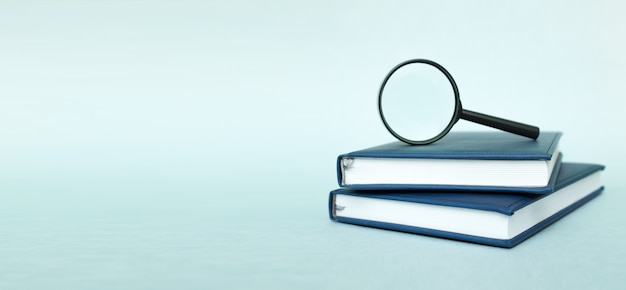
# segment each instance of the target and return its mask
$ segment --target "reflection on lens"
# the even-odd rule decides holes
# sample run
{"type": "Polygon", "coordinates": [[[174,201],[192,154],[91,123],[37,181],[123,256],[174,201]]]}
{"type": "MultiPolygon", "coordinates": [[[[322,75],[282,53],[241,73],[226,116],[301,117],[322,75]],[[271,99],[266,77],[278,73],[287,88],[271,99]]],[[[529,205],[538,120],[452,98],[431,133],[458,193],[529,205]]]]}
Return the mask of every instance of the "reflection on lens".
{"type": "Polygon", "coordinates": [[[380,102],[381,113],[386,121],[388,128],[393,130],[396,134],[406,139],[419,142],[428,140],[436,137],[449,129],[454,120],[457,101],[455,96],[455,92],[450,82],[444,73],[435,67],[424,63],[409,63],[395,70],[388,78],[381,89],[380,102]]]}

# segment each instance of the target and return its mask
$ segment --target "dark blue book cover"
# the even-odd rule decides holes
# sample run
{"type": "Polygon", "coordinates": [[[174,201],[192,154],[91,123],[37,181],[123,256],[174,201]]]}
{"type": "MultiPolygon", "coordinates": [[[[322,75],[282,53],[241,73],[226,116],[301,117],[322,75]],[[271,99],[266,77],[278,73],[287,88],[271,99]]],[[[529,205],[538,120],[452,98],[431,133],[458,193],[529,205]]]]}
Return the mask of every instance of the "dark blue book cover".
{"type": "MultiPolygon", "coordinates": [[[[604,169],[603,165],[576,163],[563,163],[558,175],[554,193],[542,195],[518,193],[476,192],[447,192],[422,190],[406,191],[354,190],[344,188],[331,191],[329,198],[329,210],[330,218],[335,221],[365,226],[434,236],[502,247],[512,247],[523,241],[601,193],[604,187],[600,184],[599,173],[604,169]],[[402,204],[414,204],[433,205],[434,211],[440,208],[445,210],[457,208],[470,210],[478,213],[487,212],[497,213],[500,219],[506,220],[523,210],[528,211],[545,211],[545,209],[535,210],[533,206],[539,206],[553,201],[557,204],[552,207],[554,212],[545,217],[538,220],[514,236],[506,238],[497,238],[443,230],[436,228],[420,227],[374,219],[366,219],[343,216],[339,212],[343,210],[343,205],[335,204],[337,195],[359,197],[364,202],[370,203],[377,200],[402,202],[402,204]]],[[[360,201],[350,206],[357,207],[364,204],[360,201]]],[[[534,218],[531,213],[530,219],[534,218]]]]}
{"type": "Polygon", "coordinates": [[[553,192],[561,160],[558,147],[562,132],[544,132],[535,140],[504,132],[494,131],[483,132],[451,132],[438,142],[423,146],[409,145],[399,141],[352,152],[337,157],[337,175],[339,186],[347,188],[369,190],[412,189],[435,189],[477,191],[505,191],[543,194],[553,192]],[[410,163],[410,167],[401,167],[410,163]],[[397,176],[406,176],[404,180],[397,176]]]}

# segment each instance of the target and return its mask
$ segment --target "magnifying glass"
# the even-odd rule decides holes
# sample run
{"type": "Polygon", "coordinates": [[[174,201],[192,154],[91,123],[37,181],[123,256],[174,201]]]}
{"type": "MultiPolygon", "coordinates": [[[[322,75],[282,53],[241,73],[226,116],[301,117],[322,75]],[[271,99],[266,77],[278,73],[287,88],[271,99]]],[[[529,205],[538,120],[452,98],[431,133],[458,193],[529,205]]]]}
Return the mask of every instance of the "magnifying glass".
{"type": "Polygon", "coordinates": [[[423,145],[432,143],[444,137],[459,119],[463,119],[530,138],[535,139],[539,136],[539,128],[537,127],[463,109],[460,100],[458,88],[450,73],[442,66],[432,61],[425,59],[413,59],[401,63],[392,69],[385,78],[379,91],[378,104],[380,116],[387,130],[398,139],[406,143],[414,145],[423,145]]]}

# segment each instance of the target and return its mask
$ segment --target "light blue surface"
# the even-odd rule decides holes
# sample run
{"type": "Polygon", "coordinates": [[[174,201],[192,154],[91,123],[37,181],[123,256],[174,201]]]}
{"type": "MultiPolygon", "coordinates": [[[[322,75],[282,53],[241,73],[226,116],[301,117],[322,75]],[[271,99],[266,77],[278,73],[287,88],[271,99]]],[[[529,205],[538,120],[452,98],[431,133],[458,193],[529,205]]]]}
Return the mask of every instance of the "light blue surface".
{"type": "MultiPolygon", "coordinates": [[[[316,1],[307,3],[236,1],[88,1],[1,1],[0,6],[0,289],[284,289],[417,289],[533,289],[621,289],[626,272],[624,168],[623,95],[626,90],[626,44],[621,35],[626,28],[621,2],[601,1],[579,4],[562,1],[476,2],[444,1],[437,4],[316,1]],[[511,250],[332,223],[327,216],[327,193],[336,187],[335,159],[338,154],[393,141],[376,114],[376,90],[389,69],[401,61],[417,57],[430,58],[444,65],[456,79],[465,108],[539,126],[544,130],[563,131],[562,146],[564,161],[606,164],[603,195],[511,250]]],[[[460,121],[453,130],[483,129],[460,121]]]]}

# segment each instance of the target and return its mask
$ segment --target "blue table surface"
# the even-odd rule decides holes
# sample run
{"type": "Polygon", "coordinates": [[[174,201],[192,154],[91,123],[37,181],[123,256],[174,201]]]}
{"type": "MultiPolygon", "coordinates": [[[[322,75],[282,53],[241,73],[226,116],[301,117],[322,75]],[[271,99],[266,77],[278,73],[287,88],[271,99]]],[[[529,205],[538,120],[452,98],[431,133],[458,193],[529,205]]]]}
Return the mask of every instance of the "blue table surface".
{"type": "Polygon", "coordinates": [[[622,186],[610,182],[603,194],[513,249],[504,249],[402,233],[379,230],[331,222],[327,213],[328,186],[302,183],[317,178],[313,176],[285,183],[261,174],[243,186],[232,186],[230,182],[158,180],[152,182],[100,180],[76,183],[42,178],[38,184],[4,183],[0,205],[0,289],[167,289],[282,288],[326,289],[437,288],[508,289],[525,288],[562,289],[621,288],[626,270],[626,255],[623,206],[625,200],[622,186]]]}

